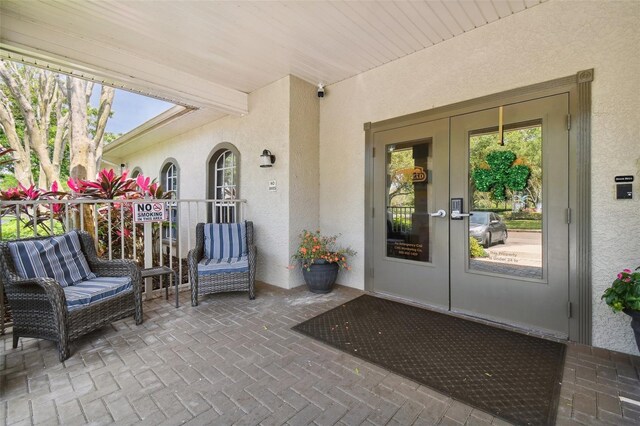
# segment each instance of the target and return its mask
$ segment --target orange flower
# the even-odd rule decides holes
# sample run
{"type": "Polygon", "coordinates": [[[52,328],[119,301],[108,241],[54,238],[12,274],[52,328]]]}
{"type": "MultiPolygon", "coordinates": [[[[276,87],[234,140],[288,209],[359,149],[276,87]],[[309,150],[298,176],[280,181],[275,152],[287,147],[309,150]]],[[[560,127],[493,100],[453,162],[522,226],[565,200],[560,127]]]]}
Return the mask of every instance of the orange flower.
{"type": "Polygon", "coordinates": [[[307,249],[305,247],[301,247],[300,250],[300,251],[302,254],[306,254],[307,253],[307,249]]]}

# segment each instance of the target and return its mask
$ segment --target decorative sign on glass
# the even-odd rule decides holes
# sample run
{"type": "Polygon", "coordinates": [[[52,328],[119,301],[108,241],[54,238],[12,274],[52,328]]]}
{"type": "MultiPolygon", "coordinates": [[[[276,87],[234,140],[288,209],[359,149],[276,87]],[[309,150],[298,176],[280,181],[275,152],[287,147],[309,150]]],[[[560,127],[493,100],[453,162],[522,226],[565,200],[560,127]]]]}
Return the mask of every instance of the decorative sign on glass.
{"type": "Polygon", "coordinates": [[[431,202],[433,190],[428,178],[430,165],[429,148],[432,139],[418,141],[406,142],[387,146],[386,155],[387,180],[386,185],[386,253],[388,257],[424,262],[431,262],[430,239],[431,230],[429,210],[431,202]]]}

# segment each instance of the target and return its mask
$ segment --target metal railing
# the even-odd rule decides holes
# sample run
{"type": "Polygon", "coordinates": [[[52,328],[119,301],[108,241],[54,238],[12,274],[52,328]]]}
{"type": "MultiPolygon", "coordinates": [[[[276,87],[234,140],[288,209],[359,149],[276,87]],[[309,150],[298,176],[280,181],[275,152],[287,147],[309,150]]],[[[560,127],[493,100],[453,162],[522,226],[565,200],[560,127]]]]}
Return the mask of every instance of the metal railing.
{"type": "Polygon", "coordinates": [[[409,207],[387,206],[388,219],[391,223],[391,231],[396,232],[403,233],[407,233],[411,231],[412,227],[412,216],[415,211],[415,207],[411,206],[409,207]]]}
{"type": "MultiPolygon", "coordinates": [[[[0,201],[0,239],[16,239],[37,236],[57,235],[75,229],[85,230],[93,235],[100,256],[111,260],[115,258],[136,260],[142,267],[162,266],[166,264],[174,270],[174,258],[178,263],[175,267],[181,285],[185,284],[182,262],[185,258],[189,249],[195,247],[195,225],[200,222],[216,222],[223,223],[244,221],[244,208],[246,200],[239,199],[227,200],[205,199],[163,199],[107,200],[76,199],[64,200],[0,201]],[[154,223],[134,223],[133,218],[133,206],[140,203],[159,203],[169,210],[170,221],[154,223]],[[3,237],[10,232],[9,238],[3,237]]],[[[146,297],[153,296],[154,290],[150,278],[145,284],[146,297]]],[[[186,273],[186,284],[190,284],[186,273]]]]}

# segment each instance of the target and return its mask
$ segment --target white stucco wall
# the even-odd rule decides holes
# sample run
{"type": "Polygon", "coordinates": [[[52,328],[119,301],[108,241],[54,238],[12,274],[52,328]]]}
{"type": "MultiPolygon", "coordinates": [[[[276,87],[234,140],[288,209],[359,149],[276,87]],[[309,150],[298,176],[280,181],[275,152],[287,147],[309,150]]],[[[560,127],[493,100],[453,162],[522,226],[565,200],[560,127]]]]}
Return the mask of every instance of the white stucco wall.
{"type": "MultiPolygon", "coordinates": [[[[232,143],[240,151],[240,188],[239,197],[248,200],[245,210],[245,217],[254,222],[258,255],[257,280],[288,288],[291,275],[287,269],[289,262],[289,178],[289,128],[290,78],[286,77],[252,93],[249,97],[250,113],[245,116],[228,116],[168,140],[160,142],[151,148],[130,155],[125,159],[130,169],[140,167],[146,176],[159,177],[161,165],[167,157],[174,157],[180,167],[179,198],[204,199],[207,193],[206,175],[208,160],[216,145],[223,142],[232,143]],[[259,168],[259,157],[263,149],[268,149],[278,157],[273,168],[259,168]],[[268,180],[277,180],[277,192],[268,191],[268,180]]],[[[187,249],[187,244],[183,239],[183,245],[187,249]]]]}
{"type": "MultiPolygon", "coordinates": [[[[243,117],[228,116],[118,160],[125,161],[130,169],[140,167],[144,176],[159,177],[162,164],[169,158],[174,158],[180,169],[178,199],[207,199],[207,170],[209,159],[220,143],[232,143],[240,152],[240,198],[246,199],[245,218],[254,222],[258,252],[257,280],[289,289],[304,283],[299,269],[289,270],[290,256],[298,245],[298,233],[303,229],[317,229],[319,220],[319,106],[314,86],[295,77],[288,76],[250,94],[249,99],[250,113],[243,117]],[[269,149],[277,158],[272,168],[259,168],[259,157],[263,149],[269,149]],[[268,191],[269,180],[276,180],[277,192],[268,191]]],[[[181,225],[182,257],[190,248],[185,233],[189,224],[182,209],[181,225]]],[[[203,203],[197,212],[191,212],[191,228],[199,221],[206,221],[206,211],[203,203]]],[[[192,228],[191,246],[195,244],[194,233],[192,228]]]]}
{"type": "MultiPolygon", "coordinates": [[[[289,254],[295,253],[299,244],[299,234],[303,229],[314,230],[318,228],[319,223],[319,104],[315,86],[295,77],[291,77],[290,106],[290,153],[289,176],[290,181],[289,192],[289,254]]],[[[290,286],[303,285],[304,281],[300,268],[295,268],[290,273],[290,286]]]]}
{"type": "Polygon", "coordinates": [[[358,288],[364,287],[364,138],[363,123],[382,120],[574,74],[581,70],[594,68],[592,119],[593,251],[593,345],[637,354],[628,319],[623,315],[614,315],[600,300],[601,293],[621,268],[640,265],[640,170],[640,30],[640,3],[632,1],[605,1],[581,2],[549,1],[523,13],[517,14],[328,87],[326,96],[320,103],[320,225],[324,232],[343,233],[343,241],[353,246],[360,254],[354,261],[354,271],[340,276],[341,283],[358,288]],[[619,174],[636,174],[635,199],[631,201],[613,201],[613,177],[619,174]]]}

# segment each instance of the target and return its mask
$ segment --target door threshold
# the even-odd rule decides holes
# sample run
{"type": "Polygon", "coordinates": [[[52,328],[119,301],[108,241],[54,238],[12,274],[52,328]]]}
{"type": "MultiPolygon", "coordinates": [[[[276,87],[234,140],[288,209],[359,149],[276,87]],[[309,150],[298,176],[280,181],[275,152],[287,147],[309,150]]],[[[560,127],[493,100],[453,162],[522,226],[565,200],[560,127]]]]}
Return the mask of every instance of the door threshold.
{"type": "Polygon", "coordinates": [[[365,293],[378,297],[399,302],[413,306],[434,311],[459,318],[511,331],[560,343],[565,343],[569,341],[568,336],[548,331],[530,328],[522,325],[506,323],[498,320],[479,316],[476,314],[460,311],[450,310],[441,306],[429,304],[425,302],[420,302],[383,292],[367,291],[365,293]]]}

